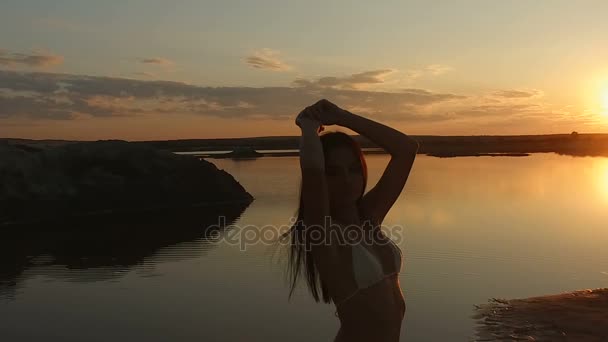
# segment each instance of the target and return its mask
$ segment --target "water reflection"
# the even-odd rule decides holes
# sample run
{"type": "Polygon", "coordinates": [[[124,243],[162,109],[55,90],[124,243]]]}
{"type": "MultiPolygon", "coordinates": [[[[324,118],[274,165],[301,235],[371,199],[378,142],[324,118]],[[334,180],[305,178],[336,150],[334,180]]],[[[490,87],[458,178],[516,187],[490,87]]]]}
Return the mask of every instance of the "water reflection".
{"type": "MultiPolygon", "coordinates": [[[[588,288],[608,287],[608,231],[605,226],[608,219],[608,159],[540,153],[525,157],[466,157],[444,159],[419,155],[405,189],[383,222],[389,227],[399,225],[406,228],[400,246],[405,254],[405,262],[400,281],[407,303],[407,313],[402,332],[402,341],[468,341],[474,332],[474,321],[470,318],[474,305],[484,303],[490,298],[523,298],[588,288]]],[[[31,253],[19,252],[14,260],[24,264],[17,268],[4,256],[13,243],[0,238],[0,272],[14,271],[10,278],[19,290],[15,301],[0,302],[0,339],[9,341],[32,340],[74,341],[91,340],[116,341],[325,341],[334,337],[339,326],[332,307],[313,302],[304,286],[287,302],[288,283],[283,281],[283,264],[275,264],[262,244],[250,245],[246,250],[207,238],[198,227],[203,226],[193,217],[195,232],[182,235],[176,231],[190,225],[167,220],[161,223],[162,217],[156,219],[152,229],[141,224],[141,233],[124,236],[119,228],[110,238],[99,240],[109,233],[86,237],[87,244],[102,251],[104,243],[112,245],[111,252],[85,253],[86,261],[77,257],[89,249],[68,253],[76,243],[67,237],[60,239],[48,233],[26,242],[31,253]],[[45,239],[56,241],[54,248],[40,249],[45,239]],[[133,257],[128,248],[139,243],[143,245],[133,257]],[[161,237],[148,234],[148,230],[160,230],[161,237]],[[112,253],[118,260],[107,260],[112,253]]],[[[296,210],[300,178],[298,158],[294,157],[272,157],[243,162],[220,158],[211,162],[233,175],[256,199],[233,225],[285,225],[296,210]]],[[[389,160],[386,155],[368,155],[369,186],[376,184],[389,160]]],[[[70,227],[72,233],[89,226],[80,224],[70,227]]]]}
{"type": "Polygon", "coordinates": [[[92,282],[115,279],[124,275],[137,266],[138,271],[142,277],[154,276],[154,264],[167,261],[179,261],[198,257],[207,253],[209,249],[215,248],[221,227],[211,226],[217,224],[219,214],[226,217],[225,224],[229,225],[240,217],[248,205],[186,208],[176,210],[142,214],[115,215],[111,216],[57,222],[45,225],[15,226],[3,230],[0,242],[0,299],[14,299],[19,288],[30,278],[40,275],[73,282],[92,282]]]}
{"type": "Polygon", "coordinates": [[[608,160],[601,160],[602,164],[598,169],[598,188],[602,197],[604,201],[608,204],[608,160]]]}

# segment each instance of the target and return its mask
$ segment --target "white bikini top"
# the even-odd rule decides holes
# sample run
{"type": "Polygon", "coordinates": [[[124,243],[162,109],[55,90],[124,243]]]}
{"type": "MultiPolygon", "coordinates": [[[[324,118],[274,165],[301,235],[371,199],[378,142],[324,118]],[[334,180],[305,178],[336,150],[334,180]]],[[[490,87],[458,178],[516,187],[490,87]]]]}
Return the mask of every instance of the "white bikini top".
{"type": "Polygon", "coordinates": [[[352,246],[352,256],[354,276],[358,289],[366,288],[376,283],[391,274],[399,273],[401,268],[402,258],[401,251],[397,245],[390,239],[388,245],[392,247],[392,252],[395,262],[396,267],[395,271],[385,274],[379,259],[361,244],[356,244],[352,246]]]}
{"type": "Polygon", "coordinates": [[[402,265],[402,253],[400,248],[389,238],[387,238],[388,243],[391,247],[396,266],[394,271],[386,273],[384,271],[380,260],[365,247],[363,245],[359,244],[352,245],[352,256],[354,276],[357,288],[353,293],[335,305],[338,306],[354,296],[361,290],[369,287],[392,275],[397,274],[400,272],[402,265]]]}

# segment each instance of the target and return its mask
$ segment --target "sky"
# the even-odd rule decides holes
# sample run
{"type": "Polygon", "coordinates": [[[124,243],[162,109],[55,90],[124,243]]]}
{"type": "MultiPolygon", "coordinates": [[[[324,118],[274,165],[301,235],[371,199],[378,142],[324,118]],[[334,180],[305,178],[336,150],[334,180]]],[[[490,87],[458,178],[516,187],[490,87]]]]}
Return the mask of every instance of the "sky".
{"type": "Polygon", "coordinates": [[[571,133],[608,133],[608,0],[471,1],[287,1],[173,1],[3,0],[0,13],[0,137],[43,139],[97,140],[102,139],[147,140],[298,135],[295,116],[305,107],[324,97],[349,111],[414,135],[502,135],[571,133]]]}

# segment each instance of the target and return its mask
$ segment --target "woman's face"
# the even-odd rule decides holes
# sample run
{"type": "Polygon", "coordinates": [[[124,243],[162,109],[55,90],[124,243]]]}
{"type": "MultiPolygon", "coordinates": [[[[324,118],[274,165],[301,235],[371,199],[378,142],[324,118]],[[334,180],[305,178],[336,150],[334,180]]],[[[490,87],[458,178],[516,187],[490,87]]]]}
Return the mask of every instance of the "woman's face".
{"type": "Polygon", "coordinates": [[[325,170],[329,193],[330,201],[334,204],[346,203],[354,201],[360,196],[363,190],[363,184],[364,180],[362,166],[360,161],[351,148],[345,146],[341,146],[330,149],[327,153],[325,164],[325,170]]]}

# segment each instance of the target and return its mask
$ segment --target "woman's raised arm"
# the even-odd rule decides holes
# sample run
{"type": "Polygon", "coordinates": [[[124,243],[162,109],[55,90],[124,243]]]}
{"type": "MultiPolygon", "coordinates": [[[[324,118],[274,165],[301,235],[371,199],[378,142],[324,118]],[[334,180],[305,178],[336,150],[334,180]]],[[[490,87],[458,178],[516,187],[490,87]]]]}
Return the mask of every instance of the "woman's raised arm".
{"type": "Polygon", "coordinates": [[[382,176],[376,185],[364,195],[361,202],[362,210],[373,222],[380,224],[401,193],[411,170],[419,146],[418,142],[401,132],[388,126],[347,111],[326,100],[320,100],[316,105],[321,107],[321,123],[326,124],[337,124],[348,128],[367,138],[382,148],[390,154],[391,158],[382,176]]]}
{"type": "Polygon", "coordinates": [[[338,252],[335,239],[325,239],[332,234],[332,230],[338,228],[332,226],[329,219],[330,213],[328,188],[325,173],[325,164],[323,151],[318,131],[321,122],[313,118],[317,115],[314,108],[309,107],[296,118],[296,124],[301,128],[300,149],[300,163],[302,176],[301,197],[302,202],[300,209],[305,231],[305,239],[314,238],[309,245],[315,265],[321,276],[328,284],[330,293],[335,293],[333,286],[338,283],[335,278],[338,274],[338,252]]]}

